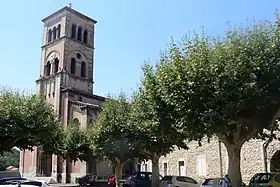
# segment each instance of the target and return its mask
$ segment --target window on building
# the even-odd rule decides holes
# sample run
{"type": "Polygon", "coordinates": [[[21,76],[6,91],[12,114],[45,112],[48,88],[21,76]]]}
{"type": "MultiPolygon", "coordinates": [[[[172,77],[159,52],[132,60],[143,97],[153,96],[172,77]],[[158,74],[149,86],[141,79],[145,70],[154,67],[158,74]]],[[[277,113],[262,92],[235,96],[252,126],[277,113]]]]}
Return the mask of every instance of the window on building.
{"type": "Polygon", "coordinates": [[[87,43],[88,37],[88,31],[86,30],[84,30],[83,38],[83,42],[86,43],[87,43]]]}
{"type": "Polygon", "coordinates": [[[52,31],[53,30],[49,29],[48,34],[48,42],[51,42],[52,40],[52,31]]]}
{"type": "Polygon", "coordinates": [[[163,165],[164,176],[168,175],[168,165],[169,164],[165,163],[163,165]]]}
{"type": "Polygon", "coordinates": [[[201,177],[205,177],[206,175],[206,171],[207,173],[206,168],[207,170],[206,166],[207,168],[206,163],[206,156],[204,155],[200,155],[199,157],[198,155],[197,162],[197,166],[198,176],[201,177]]]}
{"type": "Polygon", "coordinates": [[[49,76],[51,72],[51,65],[49,61],[48,61],[45,67],[46,69],[46,76],[49,76]]]}
{"type": "Polygon", "coordinates": [[[60,38],[61,29],[61,25],[59,24],[57,28],[57,38],[60,38]]]}
{"type": "Polygon", "coordinates": [[[81,59],[81,54],[79,53],[77,53],[76,57],[79,59],[81,59]]]}
{"type": "Polygon", "coordinates": [[[144,166],[144,171],[147,172],[148,170],[148,166],[147,162],[144,166]]]}
{"type": "Polygon", "coordinates": [[[76,37],[76,25],[73,24],[72,26],[71,33],[71,38],[75,39],[76,37]]]}
{"type": "Polygon", "coordinates": [[[185,176],[186,174],[185,168],[184,161],[180,161],[178,162],[179,170],[179,176],[185,176]]]}
{"type": "Polygon", "coordinates": [[[78,29],[78,36],[77,38],[80,42],[82,39],[82,28],[80,26],[78,29]]]}
{"type": "Polygon", "coordinates": [[[58,71],[59,65],[59,61],[56,57],[55,59],[54,64],[54,73],[57,73],[58,71]]]}
{"type": "Polygon", "coordinates": [[[55,26],[53,29],[53,40],[56,40],[57,32],[57,30],[55,26]]]}
{"type": "Polygon", "coordinates": [[[87,63],[83,62],[81,64],[81,77],[86,77],[86,64],[87,63]]]}
{"type": "Polygon", "coordinates": [[[80,123],[78,119],[76,118],[74,118],[73,121],[73,125],[77,126],[75,127],[80,127],[80,123]]]}
{"type": "Polygon", "coordinates": [[[141,170],[141,164],[138,164],[137,167],[137,171],[140,172],[141,170]]]}
{"type": "Polygon", "coordinates": [[[77,73],[76,72],[76,62],[75,58],[72,58],[71,61],[71,68],[70,72],[73,74],[77,73]]]}
{"type": "Polygon", "coordinates": [[[82,97],[80,96],[79,95],[78,100],[82,102],[82,97]]]}

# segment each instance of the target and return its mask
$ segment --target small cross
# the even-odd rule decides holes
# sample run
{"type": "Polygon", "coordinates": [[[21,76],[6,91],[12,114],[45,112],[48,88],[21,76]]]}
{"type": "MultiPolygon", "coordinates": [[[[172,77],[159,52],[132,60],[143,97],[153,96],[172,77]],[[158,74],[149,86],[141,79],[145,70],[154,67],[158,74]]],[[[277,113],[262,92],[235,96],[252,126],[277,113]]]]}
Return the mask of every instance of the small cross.
{"type": "Polygon", "coordinates": [[[72,7],[72,3],[69,3],[69,7],[71,8],[72,7]]]}

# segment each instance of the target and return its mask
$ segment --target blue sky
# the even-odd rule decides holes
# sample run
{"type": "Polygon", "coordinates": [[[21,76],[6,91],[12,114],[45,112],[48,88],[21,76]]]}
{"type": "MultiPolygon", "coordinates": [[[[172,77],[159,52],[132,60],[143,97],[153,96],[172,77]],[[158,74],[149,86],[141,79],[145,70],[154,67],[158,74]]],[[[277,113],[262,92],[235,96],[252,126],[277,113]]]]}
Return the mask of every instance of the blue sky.
{"type": "MultiPolygon", "coordinates": [[[[175,40],[180,40],[185,33],[195,31],[199,31],[202,25],[208,34],[222,34],[227,25],[228,20],[233,25],[249,22],[254,19],[259,20],[273,20],[275,11],[280,5],[280,0],[233,0],[229,1],[225,0],[71,0],[74,9],[91,17],[98,21],[96,26],[95,41],[95,48],[94,93],[100,95],[106,95],[109,93],[117,93],[122,90],[130,95],[139,82],[141,74],[141,66],[145,60],[149,60],[153,65],[158,60],[160,51],[166,48],[172,36],[175,40]]],[[[35,91],[35,81],[39,76],[43,25],[41,19],[56,11],[64,6],[68,5],[69,1],[65,0],[46,0],[42,1],[34,0],[27,0],[23,1],[15,0],[7,0],[1,2],[0,20],[1,24],[0,35],[0,86],[5,85],[14,88],[32,91],[35,91]]]]}

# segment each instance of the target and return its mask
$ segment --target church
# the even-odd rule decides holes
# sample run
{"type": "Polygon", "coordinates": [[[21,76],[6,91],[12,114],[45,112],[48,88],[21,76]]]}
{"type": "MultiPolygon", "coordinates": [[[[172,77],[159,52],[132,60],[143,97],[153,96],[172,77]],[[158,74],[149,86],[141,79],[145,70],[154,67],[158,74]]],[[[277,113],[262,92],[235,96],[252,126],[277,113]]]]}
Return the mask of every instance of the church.
{"type": "MultiPolygon", "coordinates": [[[[86,129],[95,120],[99,113],[103,102],[106,101],[104,97],[93,94],[94,43],[94,32],[97,21],[76,11],[70,7],[65,7],[52,14],[42,20],[44,25],[43,34],[43,41],[41,49],[41,65],[39,78],[36,82],[37,88],[37,93],[43,94],[47,102],[53,105],[65,126],[71,121],[79,122],[81,129],[86,129]]],[[[20,159],[20,171],[24,177],[52,177],[59,182],[66,183],[72,182],[75,177],[81,176],[87,173],[99,173],[99,175],[105,175],[112,174],[112,168],[105,162],[77,162],[74,164],[67,160],[63,160],[59,156],[55,155],[48,157],[41,155],[39,150],[36,148],[31,152],[27,150],[21,152],[20,159]]]]}
{"type": "MultiPolygon", "coordinates": [[[[65,126],[71,121],[79,122],[80,128],[85,129],[97,118],[105,98],[94,94],[93,84],[94,62],[94,32],[97,21],[69,7],[65,7],[52,14],[42,20],[44,25],[43,34],[43,41],[41,49],[41,65],[39,78],[36,82],[37,86],[37,93],[43,94],[47,102],[53,105],[65,126]]],[[[176,150],[164,157],[160,158],[159,166],[161,175],[176,175],[188,176],[192,177],[199,182],[208,177],[220,177],[227,173],[228,160],[227,156],[227,152],[224,146],[221,142],[214,138],[209,144],[206,140],[200,148],[196,142],[191,142],[188,150],[176,150]]],[[[21,173],[24,177],[53,177],[57,182],[66,183],[74,182],[75,178],[89,173],[93,173],[99,176],[106,176],[114,174],[107,161],[76,162],[75,164],[63,159],[57,155],[53,155],[48,157],[41,155],[39,150],[36,148],[32,152],[27,150],[21,151],[19,169],[21,173]]],[[[271,141],[265,141],[254,140],[246,142],[241,151],[241,171],[244,182],[248,182],[255,173],[260,172],[279,171],[280,167],[280,142],[275,140],[271,141]]],[[[152,167],[151,161],[140,163],[130,163],[125,170],[132,172],[135,170],[147,171],[151,171],[152,167]]]]}

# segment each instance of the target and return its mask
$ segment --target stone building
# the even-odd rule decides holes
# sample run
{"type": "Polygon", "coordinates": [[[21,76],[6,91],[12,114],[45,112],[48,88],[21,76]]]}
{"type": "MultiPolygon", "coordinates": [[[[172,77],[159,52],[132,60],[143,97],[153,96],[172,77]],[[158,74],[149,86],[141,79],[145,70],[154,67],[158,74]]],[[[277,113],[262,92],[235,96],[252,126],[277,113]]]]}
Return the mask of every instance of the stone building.
{"type": "MultiPolygon", "coordinates": [[[[203,142],[201,147],[195,142],[189,143],[189,150],[176,150],[169,154],[165,157],[161,157],[159,162],[160,172],[161,176],[168,175],[177,175],[188,176],[192,177],[198,181],[203,181],[203,179],[210,177],[219,177],[223,176],[227,173],[228,163],[227,151],[224,145],[216,139],[212,139],[209,144],[206,140],[203,142]]],[[[280,167],[280,143],[277,139],[271,142],[267,142],[258,140],[251,140],[243,145],[241,152],[241,171],[242,177],[245,183],[248,183],[250,179],[255,173],[262,172],[279,171],[280,167]]],[[[151,171],[152,165],[151,161],[147,161],[149,162],[144,162],[137,166],[143,171],[151,171]]]]}
{"type": "MultiPolygon", "coordinates": [[[[53,105],[65,126],[72,121],[79,122],[81,129],[86,129],[96,118],[105,99],[104,97],[93,94],[94,43],[94,34],[96,21],[68,7],[64,7],[42,20],[44,25],[41,59],[40,78],[36,80],[37,86],[37,93],[43,94],[47,102],[53,105]]],[[[74,164],[67,160],[62,160],[59,156],[55,155],[48,157],[42,156],[37,148],[31,152],[26,150],[21,152],[20,161],[20,170],[24,177],[33,177],[37,176],[52,177],[60,182],[70,182],[78,176],[88,173],[97,173],[100,175],[107,175],[112,173],[112,169],[107,162],[77,162],[74,164]]]]}

